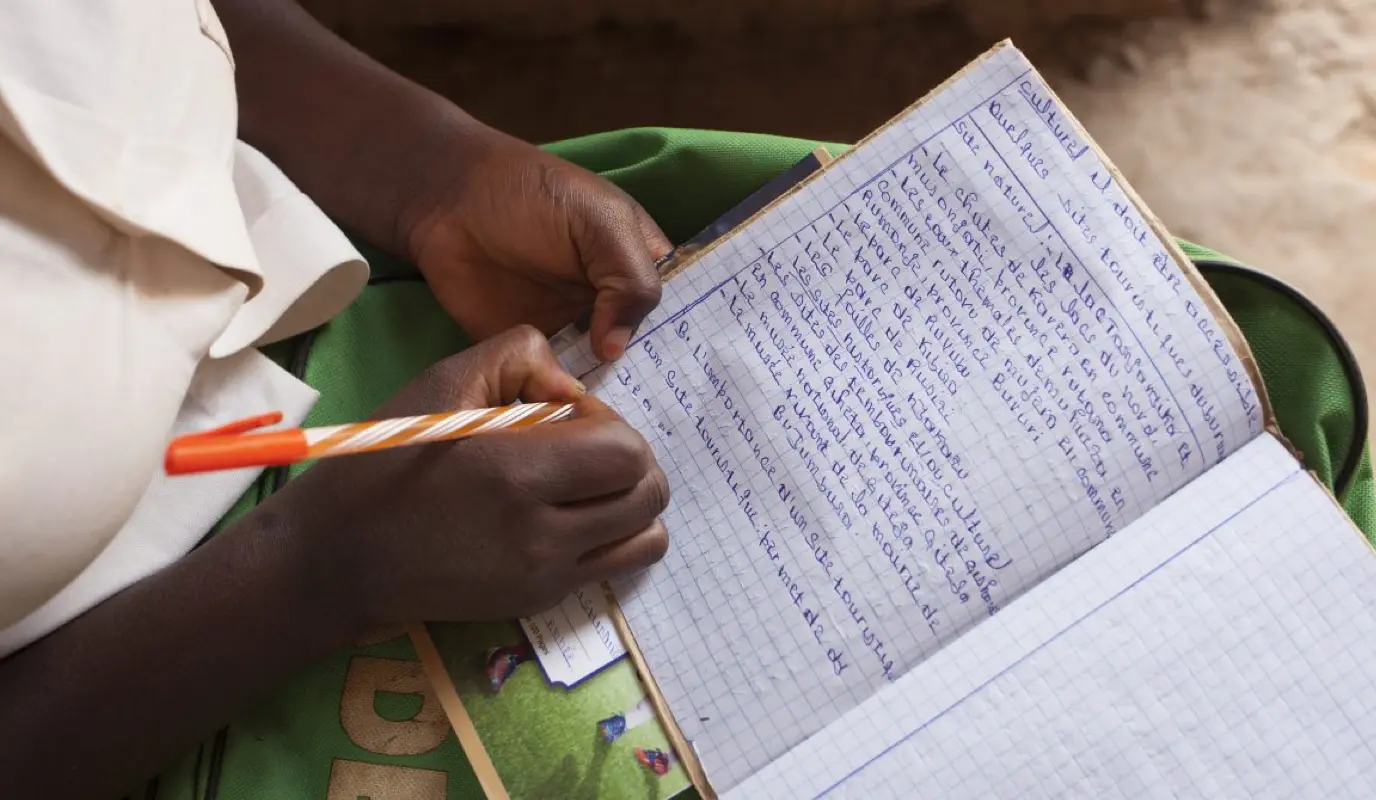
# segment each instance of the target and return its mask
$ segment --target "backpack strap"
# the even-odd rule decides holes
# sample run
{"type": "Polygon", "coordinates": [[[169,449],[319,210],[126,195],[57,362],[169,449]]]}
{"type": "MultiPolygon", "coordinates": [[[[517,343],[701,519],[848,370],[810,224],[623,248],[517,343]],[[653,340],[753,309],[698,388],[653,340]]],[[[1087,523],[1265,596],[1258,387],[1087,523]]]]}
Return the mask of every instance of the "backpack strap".
{"type": "Polygon", "coordinates": [[[1212,285],[1214,278],[1225,276],[1255,284],[1260,289],[1276,297],[1278,301],[1291,304],[1309,319],[1329,345],[1345,378],[1353,419],[1342,459],[1332,476],[1331,487],[1340,498],[1347,493],[1357,476],[1369,434],[1369,413],[1368,398],[1359,364],[1350,346],[1330,318],[1297,288],[1277,277],[1240,263],[1216,259],[1198,259],[1193,262],[1212,285]]]}
{"type": "Polygon", "coordinates": [[[1346,512],[1369,539],[1376,546],[1376,488],[1371,461],[1368,395],[1360,367],[1352,350],[1332,320],[1300,290],[1281,279],[1212,250],[1181,240],[1180,244],[1242,330],[1257,361],[1282,433],[1303,455],[1307,467],[1330,489],[1346,512]]]}

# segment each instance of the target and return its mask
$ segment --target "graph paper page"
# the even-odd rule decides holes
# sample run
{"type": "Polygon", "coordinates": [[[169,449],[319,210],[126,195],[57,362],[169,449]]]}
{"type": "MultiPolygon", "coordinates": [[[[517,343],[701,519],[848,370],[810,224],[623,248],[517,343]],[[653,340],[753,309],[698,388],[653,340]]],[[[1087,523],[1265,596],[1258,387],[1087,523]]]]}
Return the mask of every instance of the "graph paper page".
{"type": "MultiPolygon", "coordinates": [[[[661,564],[614,587],[650,671],[719,792],[743,780],[1161,501],[1261,432],[1256,397],[1235,354],[1174,262],[1017,50],[1004,46],[668,281],[663,301],[617,364],[577,373],[649,439],[671,482],[673,498],[664,516],[673,544],[661,564]]],[[[586,349],[564,354],[576,368],[586,349]]]]}
{"type": "Polygon", "coordinates": [[[997,618],[980,626],[726,796],[755,799],[824,797],[1213,798],[1376,798],[1376,690],[1369,667],[1376,658],[1376,556],[1333,501],[1269,433],[1089,554],[1034,589],[997,618]]]}

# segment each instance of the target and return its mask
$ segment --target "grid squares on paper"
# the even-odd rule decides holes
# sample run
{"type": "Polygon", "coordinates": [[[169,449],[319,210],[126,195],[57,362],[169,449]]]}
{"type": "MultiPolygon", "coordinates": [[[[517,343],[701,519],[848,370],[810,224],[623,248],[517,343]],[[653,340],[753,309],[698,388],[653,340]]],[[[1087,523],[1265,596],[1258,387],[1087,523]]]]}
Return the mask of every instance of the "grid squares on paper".
{"type": "Polygon", "coordinates": [[[1080,562],[1029,593],[1027,605],[980,628],[742,786],[727,797],[1103,797],[1362,798],[1376,796],[1376,718],[1361,711],[1374,683],[1359,665],[1376,660],[1376,558],[1343,513],[1277,442],[1264,436],[1080,562]],[[1057,594],[1082,607],[1065,610],[1057,594]]]}

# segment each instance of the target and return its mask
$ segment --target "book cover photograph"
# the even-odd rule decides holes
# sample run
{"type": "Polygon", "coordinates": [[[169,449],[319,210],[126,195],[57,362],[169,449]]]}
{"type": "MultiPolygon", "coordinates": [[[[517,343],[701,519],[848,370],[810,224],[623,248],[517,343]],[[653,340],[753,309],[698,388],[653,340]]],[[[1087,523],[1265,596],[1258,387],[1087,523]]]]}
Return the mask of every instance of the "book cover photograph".
{"type": "MultiPolygon", "coordinates": [[[[671,800],[689,787],[689,782],[630,663],[623,656],[595,666],[591,672],[573,677],[546,672],[540,657],[566,664],[560,652],[576,645],[563,639],[577,634],[562,620],[543,629],[550,639],[529,637],[524,626],[513,622],[425,625],[424,633],[432,644],[443,674],[434,677],[434,663],[426,663],[433,680],[450,687],[475,735],[500,782],[502,795],[513,800],[620,798],[671,800]]],[[[465,742],[471,760],[474,750],[465,742]]]]}

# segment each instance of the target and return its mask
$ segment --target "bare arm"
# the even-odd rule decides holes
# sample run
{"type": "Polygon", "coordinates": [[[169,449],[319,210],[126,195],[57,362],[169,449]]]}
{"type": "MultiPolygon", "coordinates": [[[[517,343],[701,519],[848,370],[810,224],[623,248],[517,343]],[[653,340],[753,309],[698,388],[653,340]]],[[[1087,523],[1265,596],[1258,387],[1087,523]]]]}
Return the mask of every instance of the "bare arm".
{"type": "Polygon", "coordinates": [[[502,135],[471,118],[451,102],[379,65],[323,27],[293,0],[213,0],[235,54],[241,138],[261,150],[332,217],[367,240],[402,257],[410,256],[408,237],[432,197],[447,187],[435,183],[436,164],[445,163],[444,178],[453,181],[463,162],[481,153],[485,142],[502,135]]]}
{"type": "Polygon", "coordinates": [[[306,537],[269,505],[254,513],[169,568],[138,583],[0,663],[0,797],[114,797],[148,777],[243,708],[257,702],[297,670],[349,642],[340,615],[325,607],[327,596],[305,549],[306,537]]]}
{"type": "Polygon", "coordinates": [[[591,308],[590,332],[598,358],[619,359],[637,326],[659,301],[661,286],[654,263],[671,245],[643,207],[606,180],[479,122],[447,100],[387,70],[334,36],[291,0],[213,0],[236,55],[241,138],[260,149],[334,219],[372,243],[417,264],[444,309],[469,333],[481,339],[518,323],[531,324],[551,334],[591,308]]]}

